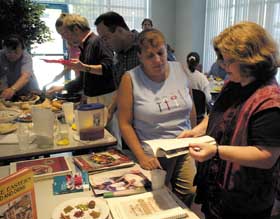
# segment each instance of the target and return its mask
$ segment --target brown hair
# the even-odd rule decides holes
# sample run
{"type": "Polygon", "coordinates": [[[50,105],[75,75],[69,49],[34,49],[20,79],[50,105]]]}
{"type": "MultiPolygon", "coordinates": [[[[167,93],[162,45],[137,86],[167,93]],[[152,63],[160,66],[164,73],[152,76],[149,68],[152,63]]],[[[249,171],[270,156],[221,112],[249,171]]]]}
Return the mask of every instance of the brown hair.
{"type": "Polygon", "coordinates": [[[141,51],[143,48],[145,49],[151,46],[155,48],[163,44],[166,45],[165,37],[164,36],[159,30],[155,29],[148,29],[141,32],[138,37],[138,52],[141,53],[141,51]]]}
{"type": "Polygon", "coordinates": [[[216,37],[215,37],[213,41],[213,45],[219,59],[223,59],[222,54],[225,54],[234,60],[240,62],[240,71],[243,76],[252,76],[261,81],[266,81],[270,79],[276,75],[279,62],[279,56],[278,47],[276,43],[268,32],[264,28],[257,24],[252,22],[242,22],[227,28],[216,37]]]}

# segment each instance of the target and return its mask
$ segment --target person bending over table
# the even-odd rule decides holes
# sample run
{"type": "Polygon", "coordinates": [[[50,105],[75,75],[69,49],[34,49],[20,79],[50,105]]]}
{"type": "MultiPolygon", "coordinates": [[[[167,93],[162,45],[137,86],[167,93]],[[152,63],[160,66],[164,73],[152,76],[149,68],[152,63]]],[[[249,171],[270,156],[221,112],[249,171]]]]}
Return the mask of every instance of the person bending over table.
{"type": "Polygon", "coordinates": [[[28,95],[32,91],[38,91],[39,89],[37,81],[35,76],[33,73],[33,67],[32,58],[30,54],[25,50],[25,46],[22,37],[15,34],[13,34],[6,37],[3,42],[3,48],[0,52],[0,78],[2,90],[1,88],[0,93],[0,98],[7,99],[7,100],[11,99],[15,96],[28,95]]]}
{"type": "Polygon", "coordinates": [[[196,118],[187,78],[180,64],[176,62],[168,62],[165,38],[161,32],[155,29],[149,29],[140,33],[138,40],[138,57],[140,61],[140,65],[125,73],[122,78],[118,94],[118,116],[121,133],[125,141],[136,157],[142,168],[149,170],[160,168],[167,170],[166,184],[170,181],[174,191],[186,204],[190,205],[195,189],[193,186],[193,178],[196,171],[194,160],[188,155],[182,155],[176,158],[168,159],[162,157],[158,158],[150,154],[146,149],[143,143],[144,140],[164,138],[176,138],[178,134],[185,129],[191,129],[191,118],[194,122],[196,118]]]}
{"type": "Polygon", "coordinates": [[[206,219],[244,219],[266,219],[270,218],[271,211],[276,193],[274,183],[276,184],[279,168],[280,140],[279,136],[280,122],[280,89],[275,79],[277,71],[279,58],[277,45],[265,29],[256,23],[248,22],[242,22],[226,29],[215,38],[213,44],[219,61],[228,74],[229,81],[223,88],[208,117],[191,130],[184,131],[179,137],[199,136],[207,134],[215,138],[219,145],[215,146],[207,144],[191,144],[189,151],[191,156],[199,162],[195,183],[197,187],[197,193],[195,201],[202,204],[202,209],[206,219]]]}

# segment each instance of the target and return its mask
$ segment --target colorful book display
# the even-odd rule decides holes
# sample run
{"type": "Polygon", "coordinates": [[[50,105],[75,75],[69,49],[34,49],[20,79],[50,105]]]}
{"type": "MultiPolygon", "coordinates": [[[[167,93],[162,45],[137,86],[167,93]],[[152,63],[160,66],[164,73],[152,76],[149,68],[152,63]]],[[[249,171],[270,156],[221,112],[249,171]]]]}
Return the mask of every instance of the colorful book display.
{"type": "Polygon", "coordinates": [[[120,151],[115,149],[111,149],[106,151],[84,155],[77,156],[73,158],[75,164],[81,169],[85,171],[92,172],[98,172],[107,170],[120,168],[127,167],[131,166],[135,164],[131,159],[120,151]]]}
{"type": "Polygon", "coordinates": [[[28,160],[10,163],[10,169],[11,173],[15,172],[27,167],[32,169],[33,170],[35,179],[39,179],[50,178],[54,176],[61,175],[66,175],[70,173],[71,173],[71,169],[67,160],[63,157],[52,157],[48,158],[44,158],[40,159],[28,160]]]}
{"type": "Polygon", "coordinates": [[[0,217],[7,218],[28,218],[37,219],[36,205],[35,200],[34,184],[33,173],[31,169],[23,169],[0,180],[0,217]]]}
{"type": "Polygon", "coordinates": [[[95,174],[89,176],[89,180],[95,195],[102,195],[106,198],[113,197],[124,196],[137,194],[149,191],[151,188],[151,183],[149,179],[142,173],[139,167],[130,167],[132,168],[127,168],[109,171],[104,172],[95,174]]]}

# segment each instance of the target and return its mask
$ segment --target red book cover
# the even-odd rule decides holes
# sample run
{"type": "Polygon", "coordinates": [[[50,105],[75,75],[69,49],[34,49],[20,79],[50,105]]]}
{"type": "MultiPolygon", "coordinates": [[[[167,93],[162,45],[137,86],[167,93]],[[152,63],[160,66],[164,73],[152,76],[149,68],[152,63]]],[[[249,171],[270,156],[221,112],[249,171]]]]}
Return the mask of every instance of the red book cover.
{"type": "Polygon", "coordinates": [[[10,164],[10,168],[11,172],[14,172],[22,169],[28,167],[32,169],[34,173],[34,177],[38,179],[42,178],[51,177],[57,175],[65,175],[71,172],[70,166],[69,165],[67,161],[64,157],[49,157],[51,158],[46,158],[40,159],[30,160],[15,162],[10,164]]]}
{"type": "Polygon", "coordinates": [[[74,161],[76,165],[80,168],[85,171],[92,172],[119,168],[126,167],[134,165],[134,163],[128,156],[124,154],[120,151],[115,149],[111,149],[106,151],[84,155],[77,156],[73,158],[74,161]]]}
{"type": "Polygon", "coordinates": [[[7,218],[28,218],[37,219],[36,204],[35,199],[34,182],[33,173],[31,169],[23,169],[0,180],[0,217],[7,218]]]}

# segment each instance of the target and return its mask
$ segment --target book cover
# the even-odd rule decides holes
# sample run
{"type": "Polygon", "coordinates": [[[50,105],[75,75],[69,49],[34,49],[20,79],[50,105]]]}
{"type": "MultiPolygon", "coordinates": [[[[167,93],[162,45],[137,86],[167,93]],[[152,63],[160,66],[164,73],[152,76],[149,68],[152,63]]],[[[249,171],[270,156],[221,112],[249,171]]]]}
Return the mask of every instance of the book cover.
{"type": "Polygon", "coordinates": [[[57,175],[65,175],[72,172],[68,162],[65,158],[66,157],[51,157],[49,158],[44,158],[40,159],[28,160],[10,163],[10,169],[11,173],[12,173],[27,167],[31,168],[34,173],[34,175],[35,179],[39,179],[50,178],[57,175]]]}
{"type": "Polygon", "coordinates": [[[54,195],[65,194],[69,193],[80,192],[84,191],[89,190],[89,184],[88,173],[83,171],[82,171],[71,174],[69,174],[62,176],[54,176],[53,181],[53,193],[54,195]]]}
{"type": "MultiPolygon", "coordinates": [[[[188,208],[182,204],[175,199],[171,192],[165,188],[157,190],[153,191],[131,196],[122,197],[107,199],[107,202],[111,211],[111,213],[114,219],[149,219],[157,218],[158,219],[167,219],[171,218],[175,219],[184,218],[189,218],[188,208]]],[[[197,218],[196,216],[191,218],[197,218]]]]}
{"type": "Polygon", "coordinates": [[[210,136],[204,135],[206,136],[196,137],[183,138],[165,139],[157,139],[144,141],[145,145],[145,151],[158,157],[163,157],[170,158],[178,156],[184,154],[188,153],[188,147],[190,143],[205,143],[216,144],[215,139],[210,136]]]}
{"type": "Polygon", "coordinates": [[[89,176],[89,181],[95,195],[102,195],[106,198],[124,196],[132,195],[141,193],[149,191],[151,188],[151,181],[142,173],[140,168],[136,167],[132,167],[130,168],[120,169],[103,172],[95,174],[89,176]]]}
{"type": "Polygon", "coordinates": [[[23,169],[19,171],[1,179],[0,182],[0,218],[20,218],[37,219],[36,205],[35,198],[34,184],[33,173],[31,169],[23,169]]]}
{"type": "Polygon", "coordinates": [[[121,168],[131,166],[135,164],[131,159],[120,151],[116,149],[111,149],[103,152],[99,152],[85,155],[75,156],[73,159],[75,164],[80,168],[85,171],[92,172],[104,171],[105,170],[121,168]]]}

